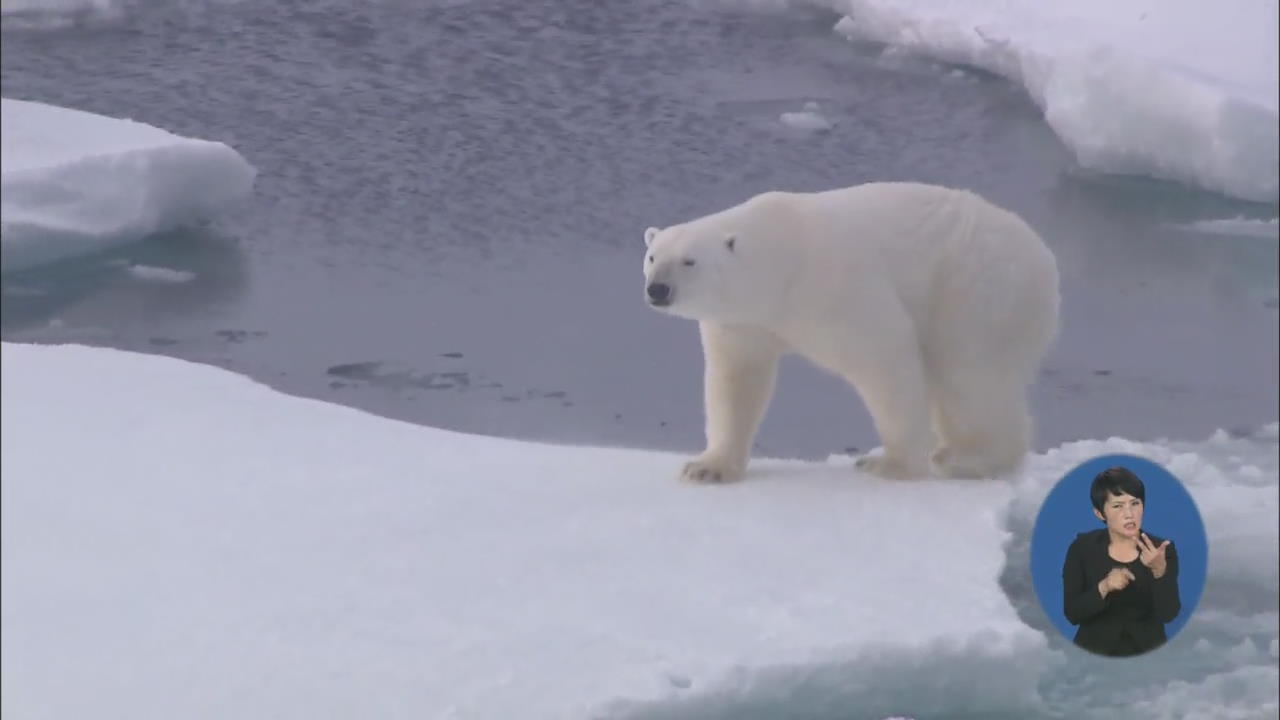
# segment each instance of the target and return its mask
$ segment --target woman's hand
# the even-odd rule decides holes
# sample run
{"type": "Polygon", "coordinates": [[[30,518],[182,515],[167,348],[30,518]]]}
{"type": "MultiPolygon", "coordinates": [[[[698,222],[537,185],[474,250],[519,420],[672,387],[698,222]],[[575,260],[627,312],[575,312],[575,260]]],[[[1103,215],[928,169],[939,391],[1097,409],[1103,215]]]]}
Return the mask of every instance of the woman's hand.
{"type": "Polygon", "coordinates": [[[1141,562],[1150,569],[1154,577],[1158,579],[1162,577],[1167,569],[1166,550],[1171,541],[1166,540],[1157,548],[1146,534],[1142,532],[1138,544],[1141,562]]]}
{"type": "Polygon", "coordinates": [[[1104,598],[1111,592],[1123,590],[1135,577],[1131,571],[1123,567],[1115,567],[1100,581],[1098,586],[1100,594],[1104,598]]]}

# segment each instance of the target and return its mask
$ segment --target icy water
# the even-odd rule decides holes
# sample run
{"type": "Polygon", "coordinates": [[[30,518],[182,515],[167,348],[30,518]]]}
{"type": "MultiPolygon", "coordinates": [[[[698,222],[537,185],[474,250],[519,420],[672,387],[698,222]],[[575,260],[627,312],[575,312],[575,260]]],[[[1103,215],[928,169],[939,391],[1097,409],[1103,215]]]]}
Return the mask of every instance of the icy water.
{"type": "MultiPolygon", "coordinates": [[[[138,2],[57,30],[6,29],[3,40],[3,94],[143,120],[178,133],[229,142],[261,172],[244,211],[203,228],[3,280],[3,338],[16,341],[79,342],[169,355],[234,369],[282,390],[438,427],[527,439],[686,450],[701,444],[701,357],[694,325],[647,310],[641,296],[642,231],[726,207],[764,189],[814,190],[889,178],[971,187],[1028,218],[1056,252],[1063,277],[1063,331],[1032,394],[1042,448],[1079,438],[1204,439],[1216,428],[1253,428],[1277,419],[1277,245],[1274,237],[1221,236],[1181,226],[1201,219],[1275,216],[1275,208],[1249,205],[1159,182],[1099,178],[1079,170],[1022,91],[998,79],[881,53],[832,34],[835,16],[814,11],[744,12],[727,3],[569,0],[442,2],[138,2]],[[814,100],[837,125],[828,133],[797,132],[778,120],[814,100]],[[128,273],[129,263],[191,272],[189,282],[164,282],[128,273]]],[[[798,361],[786,364],[758,453],[818,458],[875,444],[869,419],[851,389],[798,361]]],[[[1218,659],[1153,664],[1138,675],[1099,679],[1082,663],[1042,692],[1069,708],[1081,692],[1123,706],[1129,683],[1195,676],[1218,659]]],[[[1002,581],[1028,623],[1039,626],[1028,587],[1018,587],[1016,570],[1002,581]]],[[[1236,451],[1274,475],[1274,437],[1236,451]]],[[[733,708],[734,717],[770,716],[773,707],[754,695],[733,708]]],[[[1275,599],[1251,585],[1243,596],[1250,612],[1269,612],[1275,599]]],[[[1014,527],[1013,553],[1025,552],[1027,527],[1014,527]]]]}
{"type": "MultiPolygon", "coordinates": [[[[695,325],[651,312],[641,301],[642,230],[717,210],[766,189],[817,190],[872,180],[909,179],[968,186],[1021,213],[1042,232],[1057,254],[1064,278],[1064,331],[1033,394],[1041,448],[1084,437],[1202,438],[1218,427],[1255,427],[1274,418],[1277,404],[1276,244],[1265,239],[1218,236],[1171,227],[1189,220],[1269,212],[1161,183],[1093,179],[1078,171],[1023,92],[1001,80],[890,57],[835,36],[827,12],[739,12],[726,3],[660,2],[464,2],[118,3],[119,13],[54,31],[8,30],[3,43],[3,94],[140,119],[182,134],[228,141],[261,171],[250,205],[211,228],[145,243],[110,256],[4,280],[3,336],[9,340],[83,342],[171,355],[235,369],[281,389],[434,426],[529,439],[691,450],[701,443],[701,361],[695,325]],[[777,119],[813,99],[837,125],[826,135],[792,130],[777,119]],[[174,284],[136,278],[110,259],[190,271],[194,281],[174,284]]],[[[852,390],[797,360],[786,365],[759,444],[762,453],[815,458],[876,444],[869,418],[852,390]]]]}

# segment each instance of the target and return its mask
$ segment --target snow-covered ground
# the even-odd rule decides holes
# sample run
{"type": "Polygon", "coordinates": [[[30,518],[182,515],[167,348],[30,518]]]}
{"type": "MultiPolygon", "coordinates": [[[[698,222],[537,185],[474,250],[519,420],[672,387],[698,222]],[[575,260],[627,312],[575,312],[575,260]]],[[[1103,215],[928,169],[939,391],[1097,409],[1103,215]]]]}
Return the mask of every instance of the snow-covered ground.
{"type": "Polygon", "coordinates": [[[257,171],[238,153],[224,143],[178,136],[147,124],[34,102],[4,98],[0,103],[2,186],[0,190],[3,270],[7,272],[95,252],[175,227],[212,218],[246,197],[251,190],[257,171]]]}
{"type": "Polygon", "coordinates": [[[1277,119],[1278,95],[1277,42],[1280,13],[1276,0],[1084,0],[1066,3],[1015,0],[811,0],[846,15],[835,28],[848,37],[888,44],[891,48],[954,63],[975,66],[1022,84],[1043,110],[1048,122],[1084,167],[1098,172],[1136,174],[1179,181],[1248,200],[1275,202],[1280,195],[1277,168],[1280,158],[1277,119]]]}
{"type": "Polygon", "coordinates": [[[1276,707],[1276,427],[1253,439],[1216,438],[1194,445],[1115,440],[1074,443],[1035,457],[1017,482],[883,482],[860,476],[844,458],[824,464],[761,460],[742,484],[704,488],[675,481],[681,457],[662,453],[529,444],[418,427],[315,401],[285,396],[234,374],[173,359],[82,347],[3,344],[2,358],[2,701],[5,714],[25,718],[227,717],[548,718],[767,717],[781,709],[823,717],[1053,717],[1101,717],[1124,697],[1137,717],[1170,717],[1168,696],[1245,718],[1276,707]],[[1080,659],[1004,591],[1025,576],[1026,522],[1054,481],[1079,461],[1106,452],[1136,452],[1166,463],[1187,482],[1204,515],[1212,551],[1205,620],[1193,620],[1167,651],[1206,658],[1144,680],[1141,672],[1058,698],[1050,677],[1080,659]]]}

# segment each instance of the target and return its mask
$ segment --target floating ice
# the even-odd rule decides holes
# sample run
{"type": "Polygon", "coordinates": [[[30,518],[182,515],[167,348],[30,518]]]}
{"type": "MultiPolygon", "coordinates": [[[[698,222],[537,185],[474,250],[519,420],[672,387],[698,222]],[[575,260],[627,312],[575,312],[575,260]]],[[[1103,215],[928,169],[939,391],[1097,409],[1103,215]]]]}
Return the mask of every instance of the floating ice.
{"type": "Polygon", "coordinates": [[[120,0],[0,0],[0,17],[5,28],[44,29],[56,29],[91,22],[116,19],[124,15],[120,0]]]}
{"type": "Polygon", "coordinates": [[[3,269],[7,272],[95,252],[161,231],[214,217],[250,193],[256,171],[241,155],[223,143],[182,137],[146,124],[38,103],[5,98],[0,102],[2,134],[2,235],[3,269]]]}
{"type": "Polygon", "coordinates": [[[780,121],[789,127],[799,130],[816,132],[829,131],[835,126],[820,112],[821,108],[816,102],[807,102],[799,112],[785,112],[780,115],[780,121]]]}
{"type": "Polygon", "coordinates": [[[1179,226],[1183,228],[1216,234],[1231,236],[1276,239],[1280,238],[1280,226],[1276,219],[1266,220],[1249,219],[1237,217],[1198,221],[1179,226]]]}
{"type": "Polygon", "coordinates": [[[105,11],[120,4],[113,0],[3,0],[0,4],[0,15],[21,15],[33,13],[71,13],[83,11],[105,11]]]}
{"type": "Polygon", "coordinates": [[[994,0],[812,0],[845,14],[835,29],[846,36],[878,42],[945,61],[979,67],[1024,85],[1082,166],[1101,172],[1146,175],[1195,185],[1248,200],[1275,202],[1279,196],[1280,136],[1277,131],[1277,3],[1259,0],[1225,0],[1211,4],[1196,0],[1087,0],[1065,3],[994,0]]]}
{"type": "Polygon", "coordinates": [[[178,270],[169,268],[141,265],[133,265],[128,268],[128,272],[138,279],[163,283],[169,283],[176,284],[188,282],[196,277],[194,272],[178,270]]]}

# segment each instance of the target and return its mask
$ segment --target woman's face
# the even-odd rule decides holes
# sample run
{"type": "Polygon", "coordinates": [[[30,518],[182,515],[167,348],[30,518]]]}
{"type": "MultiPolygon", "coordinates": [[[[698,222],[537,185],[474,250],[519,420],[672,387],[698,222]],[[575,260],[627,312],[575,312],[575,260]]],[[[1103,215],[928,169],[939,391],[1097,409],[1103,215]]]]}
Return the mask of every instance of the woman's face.
{"type": "Polygon", "coordinates": [[[1143,504],[1141,500],[1128,494],[1122,493],[1118,495],[1109,494],[1103,506],[1103,514],[1099,514],[1095,508],[1095,515],[1106,522],[1107,527],[1111,532],[1122,536],[1137,539],[1142,526],[1143,504]]]}

